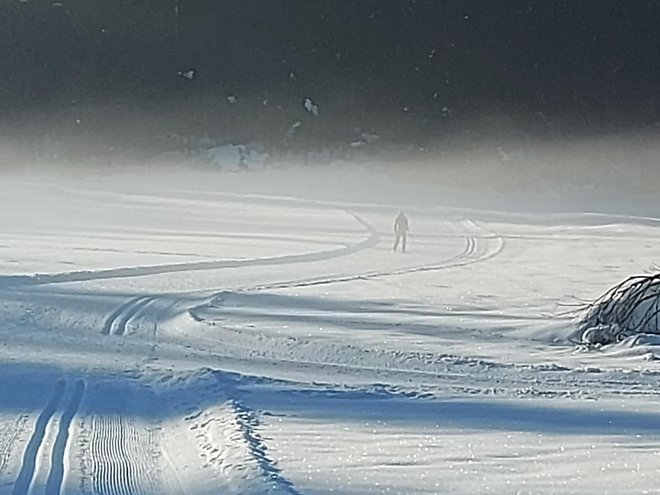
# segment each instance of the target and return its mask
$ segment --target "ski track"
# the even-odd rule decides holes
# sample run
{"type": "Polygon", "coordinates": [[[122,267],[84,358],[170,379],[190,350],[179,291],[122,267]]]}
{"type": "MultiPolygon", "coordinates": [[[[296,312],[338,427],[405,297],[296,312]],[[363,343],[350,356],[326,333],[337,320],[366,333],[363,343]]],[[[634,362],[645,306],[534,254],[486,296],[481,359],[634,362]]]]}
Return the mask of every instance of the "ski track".
{"type": "Polygon", "coordinates": [[[33,478],[36,476],[37,460],[39,452],[42,448],[42,443],[46,434],[46,430],[57,409],[65,394],[66,382],[60,379],[55,385],[53,393],[47,405],[37,419],[32,434],[25,449],[22,465],[13,488],[12,495],[28,495],[33,478]]]}
{"type": "MultiPolygon", "coordinates": [[[[220,260],[204,262],[183,263],[136,267],[128,267],[105,270],[70,272],[29,276],[12,276],[0,277],[0,288],[8,288],[24,285],[42,285],[121,278],[126,278],[170,273],[253,266],[282,265],[294,263],[322,261],[357,253],[362,250],[374,247],[380,243],[380,235],[372,225],[358,215],[349,211],[344,211],[364,227],[369,235],[361,242],[338,249],[294,255],[286,255],[263,258],[242,260],[220,260]]],[[[356,275],[321,279],[308,279],[295,282],[286,282],[255,287],[250,289],[262,290],[278,288],[300,287],[353,281],[363,279],[371,279],[415,273],[442,270],[487,260],[497,255],[504,249],[505,241],[503,237],[488,232],[472,220],[462,220],[463,229],[456,229],[465,232],[465,226],[483,233],[479,238],[473,235],[464,235],[466,245],[461,253],[433,264],[416,266],[387,271],[368,272],[356,275]],[[496,242],[495,248],[491,247],[491,240],[496,242]]],[[[102,334],[112,334],[111,326],[113,322],[109,320],[104,327],[102,334]]],[[[110,317],[116,319],[127,309],[122,307],[110,317]]],[[[446,223],[456,228],[456,224],[446,223]]]]}
{"type": "MultiPolygon", "coordinates": [[[[499,254],[504,248],[504,239],[491,233],[478,237],[464,235],[465,246],[459,254],[430,265],[422,265],[392,270],[380,271],[336,277],[310,278],[240,288],[236,291],[259,291],[288,288],[306,287],[380,278],[391,276],[397,276],[420,272],[436,271],[485,261],[499,254]]],[[[105,335],[124,335],[127,323],[144,308],[156,300],[157,296],[141,296],[132,299],[122,305],[107,318],[101,333],[105,335]]],[[[367,241],[378,243],[379,238],[374,227],[358,216],[353,214],[356,220],[360,223],[371,233],[367,241]]],[[[446,222],[457,230],[465,231],[465,224],[475,230],[484,230],[470,219],[462,222],[463,228],[459,229],[457,225],[446,222]]]]}
{"type": "Polygon", "coordinates": [[[108,317],[101,332],[104,335],[116,335],[121,336],[125,334],[127,325],[131,319],[137,315],[141,310],[156,299],[155,296],[142,296],[131,299],[122,305],[108,317]]]}
{"type": "MultiPolygon", "coordinates": [[[[144,308],[151,303],[156,300],[156,296],[140,296],[129,300],[116,309],[107,319],[101,331],[102,335],[114,335],[123,336],[126,331],[126,327],[129,321],[133,318],[144,308]]],[[[376,246],[380,241],[379,235],[376,230],[367,222],[357,215],[350,212],[346,212],[365,228],[369,235],[365,240],[348,248],[348,252],[343,255],[352,253],[364,249],[376,246]]],[[[286,255],[278,257],[259,260],[258,261],[265,262],[269,260],[279,259],[281,263],[285,263],[282,259],[289,259],[288,263],[294,263],[313,255],[308,254],[306,255],[286,255]]],[[[242,260],[246,263],[253,260],[242,260]]]]}
{"type": "Polygon", "coordinates": [[[85,391],[85,382],[79,379],[76,383],[69,402],[63,413],[59,424],[59,428],[53,448],[51,460],[51,467],[46,484],[46,495],[59,495],[64,477],[65,473],[65,453],[69,438],[69,430],[72,422],[78,410],[85,391]]]}
{"type": "MultiPolygon", "coordinates": [[[[393,270],[367,272],[359,274],[334,277],[310,278],[241,288],[237,291],[258,291],[276,289],[304,287],[350,282],[360,280],[366,280],[424,272],[438,271],[485,261],[495,257],[505,249],[505,242],[503,237],[488,232],[480,237],[469,235],[464,235],[465,245],[462,251],[458,254],[435,263],[402,268],[393,270]]],[[[470,220],[464,222],[478,229],[483,229],[474,222],[470,220]]]]}
{"type": "Polygon", "coordinates": [[[359,242],[338,248],[308,253],[283,255],[277,256],[239,260],[219,260],[117,268],[101,270],[89,270],[47,274],[12,276],[0,277],[0,288],[5,289],[20,286],[33,286],[65,283],[94,281],[108,279],[128,278],[182,272],[187,272],[258,266],[266,266],[323,261],[345,256],[376,246],[380,241],[380,237],[376,229],[356,214],[349,212],[343,212],[350,215],[360,224],[364,227],[368,234],[366,238],[359,242]]]}

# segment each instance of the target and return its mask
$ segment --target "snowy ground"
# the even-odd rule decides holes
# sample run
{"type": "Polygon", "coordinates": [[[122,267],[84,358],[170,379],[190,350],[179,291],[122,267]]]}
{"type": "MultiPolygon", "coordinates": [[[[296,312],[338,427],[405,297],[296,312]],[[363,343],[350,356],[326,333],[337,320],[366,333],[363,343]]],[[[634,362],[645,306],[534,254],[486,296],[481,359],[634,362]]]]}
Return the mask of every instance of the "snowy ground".
{"type": "Polygon", "coordinates": [[[557,204],[556,213],[514,213],[450,207],[450,192],[428,185],[396,185],[383,168],[345,166],[229,174],[173,170],[77,176],[37,174],[5,177],[0,185],[0,370],[0,494],[242,494],[326,495],[331,494],[589,494],[660,493],[660,369],[652,342],[633,338],[597,352],[580,352],[567,340],[575,328],[569,312],[631,274],[642,273],[657,261],[660,222],[654,218],[587,213],[557,204]],[[400,207],[408,213],[412,230],[407,254],[392,253],[392,222],[400,207]]]}

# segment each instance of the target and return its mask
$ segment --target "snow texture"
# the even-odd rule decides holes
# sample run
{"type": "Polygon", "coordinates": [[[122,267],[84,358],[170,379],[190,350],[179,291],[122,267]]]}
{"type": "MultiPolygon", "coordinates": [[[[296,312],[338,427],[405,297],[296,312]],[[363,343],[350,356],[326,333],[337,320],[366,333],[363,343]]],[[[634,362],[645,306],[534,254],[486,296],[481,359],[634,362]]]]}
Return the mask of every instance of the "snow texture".
{"type": "MultiPolygon", "coordinates": [[[[426,494],[657,493],[660,444],[658,335],[633,335],[594,350],[577,349],[571,338],[578,329],[567,304],[592,300],[631,273],[641,273],[656,260],[660,224],[656,218],[575,212],[519,213],[450,206],[471,192],[400,181],[400,175],[381,165],[335,164],[331,167],[271,168],[237,174],[163,167],[157,174],[127,171],[81,175],[61,173],[6,176],[1,183],[0,307],[0,494],[276,494],[303,495],[426,494]],[[412,220],[408,253],[392,254],[392,221],[402,207],[412,220]]],[[[221,170],[236,170],[241,150],[228,145],[208,152],[221,170]]],[[[609,325],[581,337],[596,343],[609,325]]]]}

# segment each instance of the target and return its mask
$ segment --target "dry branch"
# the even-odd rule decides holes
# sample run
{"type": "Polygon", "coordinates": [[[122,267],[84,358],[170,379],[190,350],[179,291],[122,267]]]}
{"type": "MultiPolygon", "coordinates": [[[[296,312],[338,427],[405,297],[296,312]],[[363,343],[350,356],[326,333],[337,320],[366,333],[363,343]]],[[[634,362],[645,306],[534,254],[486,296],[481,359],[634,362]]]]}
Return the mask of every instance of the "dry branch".
{"type": "Polygon", "coordinates": [[[632,276],[611,288],[593,302],[585,306],[577,325],[581,335],[581,343],[588,346],[600,346],[620,341],[631,335],[644,334],[660,334],[660,272],[649,275],[642,275],[632,276]]]}

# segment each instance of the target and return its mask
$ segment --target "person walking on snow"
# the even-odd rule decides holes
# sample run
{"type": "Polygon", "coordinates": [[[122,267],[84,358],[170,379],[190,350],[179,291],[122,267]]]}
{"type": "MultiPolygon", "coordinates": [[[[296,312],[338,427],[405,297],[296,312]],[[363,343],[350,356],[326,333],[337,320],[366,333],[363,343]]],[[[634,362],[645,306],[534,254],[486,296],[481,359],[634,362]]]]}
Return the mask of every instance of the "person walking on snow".
{"type": "Polygon", "coordinates": [[[409,229],[409,225],[408,220],[405,214],[401,211],[397,216],[394,223],[395,240],[393,248],[393,252],[397,252],[396,251],[400,241],[401,243],[401,249],[402,253],[406,253],[407,232],[409,229]]]}

